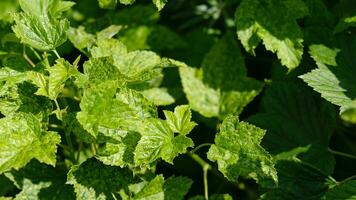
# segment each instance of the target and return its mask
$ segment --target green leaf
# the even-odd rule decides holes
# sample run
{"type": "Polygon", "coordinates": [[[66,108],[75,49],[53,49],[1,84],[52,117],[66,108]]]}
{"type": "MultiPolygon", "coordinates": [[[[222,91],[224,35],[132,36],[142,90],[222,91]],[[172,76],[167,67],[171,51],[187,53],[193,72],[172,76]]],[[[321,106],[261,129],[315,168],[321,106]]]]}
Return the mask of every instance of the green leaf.
{"type": "Polygon", "coordinates": [[[324,198],[322,199],[329,200],[355,200],[356,198],[356,181],[354,180],[350,180],[352,181],[349,181],[342,183],[339,184],[334,187],[326,193],[324,198]]]}
{"type": "Polygon", "coordinates": [[[0,135],[2,139],[0,143],[0,174],[13,168],[18,169],[26,165],[31,159],[35,158],[41,162],[52,165],[55,165],[56,161],[56,156],[57,146],[60,142],[60,136],[54,132],[46,131],[42,129],[40,120],[31,114],[17,113],[0,119],[0,135]]]}
{"type": "Polygon", "coordinates": [[[347,14],[343,17],[340,20],[336,26],[334,32],[337,33],[338,33],[347,29],[350,27],[356,27],[356,11],[354,8],[354,10],[347,14]]]}
{"type": "Polygon", "coordinates": [[[123,57],[127,54],[127,50],[125,45],[122,44],[119,40],[115,39],[102,39],[104,40],[99,40],[96,44],[96,46],[92,47],[90,51],[93,58],[108,57],[112,56],[114,60],[115,59],[123,59],[123,57]]]}
{"type": "Polygon", "coordinates": [[[174,103],[175,101],[175,99],[168,93],[167,88],[151,88],[139,92],[150,101],[154,103],[154,104],[158,106],[163,105],[169,105],[174,103]]]}
{"type": "Polygon", "coordinates": [[[210,148],[208,154],[208,159],[212,161],[217,161],[219,169],[229,181],[237,181],[238,177],[241,176],[252,178],[262,185],[272,182],[276,183],[278,182],[276,169],[274,167],[275,164],[272,158],[269,154],[260,144],[265,132],[264,130],[244,122],[239,122],[237,117],[233,116],[227,116],[221,125],[220,129],[215,138],[215,143],[210,148]]]}
{"type": "Polygon", "coordinates": [[[97,0],[99,1],[99,5],[101,8],[114,9],[115,9],[117,4],[117,0],[97,0]]]}
{"type": "Polygon", "coordinates": [[[68,4],[62,4],[66,2],[64,2],[57,0],[52,1],[46,0],[20,0],[20,6],[24,12],[17,14],[14,18],[16,23],[13,27],[13,31],[14,31],[17,37],[21,39],[21,42],[40,50],[45,51],[53,50],[65,42],[67,38],[66,33],[69,27],[69,23],[67,19],[57,19],[58,15],[62,12],[69,8],[72,4],[68,6],[68,4]]]}
{"type": "Polygon", "coordinates": [[[356,90],[354,86],[356,82],[353,75],[356,72],[355,61],[353,54],[356,44],[356,39],[352,38],[346,38],[339,42],[339,48],[330,48],[323,45],[312,45],[310,48],[310,53],[313,59],[314,59],[319,67],[304,75],[300,76],[304,81],[316,91],[320,93],[323,98],[336,105],[340,106],[340,114],[347,110],[356,108],[356,90]]]}
{"type": "Polygon", "coordinates": [[[158,10],[162,10],[165,5],[168,1],[169,0],[152,0],[152,1],[156,6],[158,10]]]}
{"type": "Polygon", "coordinates": [[[78,49],[83,52],[85,52],[86,48],[90,47],[94,42],[95,40],[95,36],[85,31],[85,27],[81,26],[80,26],[77,28],[70,27],[67,32],[68,38],[74,46],[78,49]]]}
{"type": "Polygon", "coordinates": [[[134,166],[134,152],[136,147],[138,143],[141,138],[141,136],[138,132],[130,131],[122,131],[120,132],[116,132],[115,136],[110,140],[111,141],[106,143],[102,150],[100,150],[99,154],[96,158],[101,161],[105,164],[108,165],[124,167],[125,166],[134,166]]]}
{"type": "Polygon", "coordinates": [[[175,133],[179,133],[183,135],[186,135],[191,132],[193,128],[197,125],[196,123],[191,121],[191,112],[189,106],[185,105],[183,105],[175,107],[174,112],[168,111],[165,110],[164,113],[166,117],[166,120],[170,127],[175,133]]]}
{"type": "Polygon", "coordinates": [[[89,83],[93,84],[97,84],[110,80],[112,81],[120,79],[122,76],[118,70],[113,64],[113,60],[111,58],[107,57],[102,57],[104,58],[92,58],[84,63],[84,74],[88,76],[88,79],[89,83]]]}
{"type": "Polygon", "coordinates": [[[287,152],[293,149],[310,145],[310,149],[299,157],[302,161],[314,166],[322,171],[326,174],[331,174],[333,170],[335,161],[331,153],[327,151],[330,137],[335,127],[335,111],[331,105],[324,101],[321,101],[320,98],[307,88],[300,84],[279,82],[275,82],[267,91],[262,101],[262,105],[265,112],[253,116],[247,120],[258,126],[267,130],[266,134],[263,141],[263,145],[271,154],[279,154],[283,152],[287,152]]]}
{"type": "Polygon", "coordinates": [[[254,50],[260,42],[262,40],[265,47],[268,51],[276,52],[278,57],[281,61],[281,63],[290,69],[292,69],[298,66],[302,57],[303,51],[302,41],[303,42],[302,32],[297,24],[296,19],[301,18],[308,13],[308,9],[302,0],[287,0],[289,1],[277,0],[269,0],[265,1],[253,0],[243,0],[237,9],[236,14],[236,18],[237,34],[246,51],[254,54],[254,50]]]}
{"type": "Polygon", "coordinates": [[[0,87],[0,111],[3,115],[8,116],[6,115],[11,115],[15,112],[31,113],[35,115],[40,119],[47,119],[52,110],[52,105],[51,101],[47,98],[42,96],[38,96],[34,94],[37,90],[35,86],[27,82],[17,83],[19,84],[13,84],[6,81],[6,85],[0,87]]]}
{"type": "Polygon", "coordinates": [[[127,5],[131,4],[135,2],[135,0],[119,0],[121,4],[127,5]]]}
{"type": "Polygon", "coordinates": [[[159,25],[142,25],[130,27],[126,29],[119,33],[120,42],[121,40],[125,44],[130,51],[139,50],[144,50],[151,49],[158,52],[164,50],[174,50],[187,46],[186,42],[184,41],[182,37],[172,30],[165,26],[159,25]]]}
{"type": "Polygon", "coordinates": [[[137,130],[137,127],[144,123],[141,121],[147,118],[152,117],[157,115],[156,110],[152,103],[148,102],[142,95],[132,90],[124,88],[117,92],[117,83],[113,81],[106,81],[85,90],[80,105],[81,111],[77,113],[77,118],[85,130],[89,132],[92,136],[97,137],[100,129],[104,130],[106,129],[129,130],[137,130]]]}
{"type": "Polygon", "coordinates": [[[289,200],[302,199],[319,200],[323,198],[321,198],[328,189],[328,182],[334,182],[328,178],[328,177],[318,170],[305,164],[299,162],[293,161],[279,161],[276,166],[278,172],[279,182],[278,187],[268,188],[267,192],[263,195],[261,199],[266,200],[289,200]]]}
{"type": "Polygon", "coordinates": [[[68,174],[68,182],[66,183],[73,185],[78,200],[99,199],[118,199],[118,192],[126,187],[133,181],[133,176],[131,171],[125,168],[114,167],[105,165],[93,158],[87,160],[83,163],[79,165],[73,166],[70,170],[68,174]]]}
{"type": "Polygon", "coordinates": [[[141,182],[132,184],[128,186],[128,194],[123,191],[120,192],[121,198],[121,199],[126,200],[132,200],[130,199],[137,200],[163,200],[165,199],[164,188],[164,178],[161,174],[156,176],[150,180],[146,180],[141,182]]]}
{"type": "Polygon", "coordinates": [[[136,193],[134,197],[135,200],[147,200],[145,199],[152,200],[156,199],[159,200],[163,200],[164,198],[164,193],[163,188],[164,182],[164,178],[162,175],[158,175],[144,186],[141,190],[136,193]]]}
{"type": "Polygon", "coordinates": [[[48,85],[48,96],[51,100],[56,99],[63,89],[66,81],[70,78],[79,74],[77,67],[72,65],[68,62],[61,58],[56,61],[56,64],[48,69],[49,74],[48,85]]]}
{"type": "Polygon", "coordinates": [[[144,79],[147,72],[148,74],[150,70],[156,70],[154,69],[161,66],[158,65],[162,62],[161,61],[160,57],[153,52],[147,51],[133,51],[124,56],[117,59],[114,59],[114,65],[118,68],[121,73],[127,77],[128,77],[128,79],[133,81],[136,80],[144,79]]]}
{"type": "Polygon", "coordinates": [[[179,68],[180,76],[182,81],[183,89],[190,104],[191,108],[206,117],[218,117],[222,119],[229,114],[237,114],[241,113],[244,107],[258,95],[262,88],[262,83],[246,76],[246,70],[243,58],[236,42],[234,39],[232,34],[227,34],[219,41],[214,45],[204,59],[202,69],[191,68],[186,66],[182,66],[179,68]]]}
{"type": "Polygon", "coordinates": [[[23,168],[19,170],[13,170],[5,174],[7,177],[14,182],[14,184],[22,191],[17,194],[15,199],[47,199],[60,200],[71,199],[75,198],[74,189],[70,186],[65,184],[66,180],[66,171],[60,168],[56,168],[40,163],[34,159],[23,168]],[[60,195],[52,196],[54,194],[62,194],[60,195]]]}
{"type": "Polygon", "coordinates": [[[165,200],[180,200],[184,199],[184,197],[188,192],[193,182],[191,179],[184,177],[176,177],[172,176],[167,179],[164,184],[164,196],[165,200]]]}
{"type": "Polygon", "coordinates": [[[159,158],[161,158],[167,162],[172,164],[174,158],[180,154],[185,153],[188,147],[192,147],[194,145],[191,139],[181,134],[174,136],[174,132],[166,121],[158,119],[148,119],[142,127],[141,131],[142,136],[136,148],[135,153],[135,164],[137,165],[148,164],[153,162],[159,158]]]}
{"type": "Polygon", "coordinates": [[[0,20],[3,21],[8,22],[12,22],[13,19],[12,18],[11,13],[13,13],[17,11],[19,7],[18,2],[13,0],[4,0],[0,2],[0,20]]]}

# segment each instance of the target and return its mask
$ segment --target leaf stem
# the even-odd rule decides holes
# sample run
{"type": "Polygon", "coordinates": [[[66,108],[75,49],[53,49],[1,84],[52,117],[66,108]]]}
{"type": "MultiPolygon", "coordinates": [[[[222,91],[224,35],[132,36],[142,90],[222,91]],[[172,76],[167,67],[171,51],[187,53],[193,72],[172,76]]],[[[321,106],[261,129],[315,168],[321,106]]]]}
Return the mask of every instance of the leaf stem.
{"type": "Polygon", "coordinates": [[[81,142],[79,142],[78,146],[78,150],[76,158],[76,163],[79,163],[81,148],[82,150],[83,143],[81,142]]]}
{"type": "Polygon", "coordinates": [[[56,107],[56,108],[58,115],[56,115],[57,117],[58,119],[58,116],[61,121],[62,119],[62,115],[60,107],[58,102],[56,98],[54,100],[56,107]]]}
{"type": "Polygon", "coordinates": [[[92,151],[95,156],[97,153],[97,149],[95,144],[93,143],[92,142],[91,147],[92,151]]]}
{"type": "Polygon", "coordinates": [[[196,147],[192,150],[189,152],[193,154],[194,153],[201,148],[206,146],[210,146],[213,144],[209,143],[205,143],[201,144],[196,147]]]}
{"type": "Polygon", "coordinates": [[[34,54],[39,61],[43,60],[42,59],[41,57],[34,48],[30,47],[29,48],[34,54]]]}
{"type": "Polygon", "coordinates": [[[203,170],[203,174],[204,188],[204,194],[205,200],[208,200],[209,197],[208,192],[208,171],[212,168],[210,164],[205,161],[196,154],[189,152],[191,153],[188,153],[190,157],[200,165],[202,165],[201,166],[203,170]]]}
{"type": "Polygon", "coordinates": [[[56,55],[58,59],[61,58],[57,51],[54,49],[53,51],[55,55],[56,55]]]}
{"type": "Polygon", "coordinates": [[[23,54],[22,54],[24,59],[33,67],[35,67],[35,65],[32,60],[28,57],[26,52],[26,48],[27,47],[23,46],[23,54]]]}
{"type": "Polygon", "coordinates": [[[338,184],[342,184],[346,182],[356,178],[356,175],[352,175],[352,176],[346,178],[338,183],[338,184]]]}
{"type": "Polygon", "coordinates": [[[354,159],[356,159],[356,156],[354,155],[353,155],[346,153],[333,150],[330,148],[328,148],[328,151],[333,154],[349,158],[354,159]]]}

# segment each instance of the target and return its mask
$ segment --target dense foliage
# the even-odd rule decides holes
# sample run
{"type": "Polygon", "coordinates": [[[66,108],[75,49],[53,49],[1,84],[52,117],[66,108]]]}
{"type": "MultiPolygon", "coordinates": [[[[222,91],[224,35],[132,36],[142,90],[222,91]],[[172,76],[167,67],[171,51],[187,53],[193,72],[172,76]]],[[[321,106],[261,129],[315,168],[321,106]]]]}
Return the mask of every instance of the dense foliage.
{"type": "Polygon", "coordinates": [[[315,199],[336,200],[356,199],[356,122],[356,3],[352,0],[139,0],[80,0],[73,1],[52,0],[0,0],[0,199],[61,199],[65,200],[126,199],[178,200],[183,199],[257,199],[278,200],[315,199]]]}

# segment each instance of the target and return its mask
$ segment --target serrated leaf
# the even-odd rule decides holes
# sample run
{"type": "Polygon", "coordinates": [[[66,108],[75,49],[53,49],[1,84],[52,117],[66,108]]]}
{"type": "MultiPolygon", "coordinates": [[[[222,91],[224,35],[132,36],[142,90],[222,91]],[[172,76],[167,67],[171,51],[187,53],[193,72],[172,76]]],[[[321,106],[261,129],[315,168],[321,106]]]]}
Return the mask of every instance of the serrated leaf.
{"type": "Polygon", "coordinates": [[[283,65],[287,66],[290,70],[298,66],[302,57],[303,51],[303,46],[302,44],[303,40],[302,33],[296,21],[296,19],[303,17],[308,13],[308,9],[302,0],[297,0],[292,1],[274,0],[262,1],[256,0],[244,0],[237,9],[236,14],[236,18],[237,34],[246,51],[254,54],[254,50],[260,42],[261,40],[268,51],[276,52],[278,57],[283,65]]]}
{"type": "Polygon", "coordinates": [[[169,0],[152,0],[153,2],[156,6],[158,10],[162,10],[165,5],[168,1],[169,0]]]}
{"type": "Polygon", "coordinates": [[[113,139],[116,139],[116,141],[111,140],[105,144],[104,148],[100,151],[98,156],[96,157],[106,165],[119,166],[123,167],[126,166],[133,166],[134,164],[134,152],[136,147],[138,143],[141,138],[141,136],[138,132],[128,131],[122,131],[117,133],[116,133],[113,139]]]}
{"type": "Polygon", "coordinates": [[[62,91],[64,87],[65,82],[70,78],[77,75],[79,73],[76,67],[72,65],[68,62],[61,58],[56,61],[56,64],[48,69],[49,74],[48,85],[48,94],[50,99],[56,99],[58,96],[62,91]]]}
{"type": "Polygon", "coordinates": [[[344,182],[337,185],[330,190],[326,193],[324,198],[322,199],[329,200],[355,200],[356,198],[356,182],[355,180],[351,180],[351,181],[344,182]]]}
{"type": "Polygon", "coordinates": [[[173,163],[173,159],[180,154],[185,153],[188,147],[192,147],[194,145],[191,139],[183,135],[174,136],[174,133],[166,121],[152,118],[145,121],[141,131],[142,136],[136,148],[135,153],[135,164],[138,165],[148,164],[153,162],[159,158],[161,158],[169,163],[173,163]]]}
{"type": "Polygon", "coordinates": [[[126,187],[133,181],[133,176],[131,171],[125,168],[114,167],[105,165],[99,161],[93,158],[87,160],[83,163],[79,165],[73,166],[70,170],[68,174],[68,182],[66,183],[73,185],[78,200],[99,199],[106,199],[110,200],[113,199],[117,199],[118,195],[117,193],[122,189],[126,187]]]}
{"type": "Polygon", "coordinates": [[[323,98],[336,105],[340,106],[340,114],[349,109],[356,108],[356,90],[354,86],[356,82],[353,75],[356,71],[355,62],[353,55],[354,49],[356,45],[356,40],[353,38],[346,38],[337,45],[341,47],[332,49],[323,45],[312,45],[310,48],[310,54],[316,62],[318,66],[318,68],[304,75],[300,76],[304,81],[316,91],[320,93],[323,98]]]}
{"type": "Polygon", "coordinates": [[[69,23],[67,19],[56,19],[60,13],[69,7],[62,4],[63,5],[56,5],[64,2],[57,0],[53,1],[45,0],[29,0],[31,1],[20,0],[20,6],[24,12],[17,14],[14,18],[16,23],[13,27],[13,31],[14,31],[17,37],[21,39],[21,42],[40,50],[45,51],[53,50],[65,42],[67,38],[66,33],[69,27],[69,23]]]}
{"type": "Polygon", "coordinates": [[[183,89],[190,104],[191,108],[206,117],[218,117],[222,119],[229,114],[238,114],[242,112],[243,108],[259,94],[263,86],[260,82],[246,76],[246,71],[243,58],[236,42],[231,34],[227,34],[211,48],[210,52],[205,56],[202,69],[197,69],[185,66],[181,66],[179,69],[180,75],[182,81],[183,89]]]}
{"type": "Polygon", "coordinates": [[[100,128],[106,129],[129,130],[137,130],[137,127],[141,125],[143,119],[158,115],[156,113],[155,107],[140,94],[132,90],[124,88],[117,92],[117,83],[113,81],[106,81],[85,90],[80,105],[81,111],[77,113],[77,118],[85,130],[87,130],[92,136],[97,137],[100,128]],[[102,116],[99,118],[96,116],[102,116]]]}
{"type": "Polygon", "coordinates": [[[102,57],[104,58],[92,58],[84,63],[84,72],[88,77],[88,79],[89,83],[94,84],[98,84],[109,80],[114,81],[119,79],[123,77],[118,70],[113,64],[113,60],[111,58],[107,57],[102,57]]]}
{"type": "Polygon", "coordinates": [[[215,143],[210,148],[208,154],[208,159],[212,161],[217,161],[219,169],[229,181],[237,181],[238,177],[241,176],[252,178],[260,184],[274,183],[278,183],[277,172],[274,166],[275,164],[272,157],[260,144],[265,132],[266,131],[245,122],[239,122],[238,118],[234,116],[227,116],[221,125],[220,129],[215,138],[215,143]]]}
{"type": "Polygon", "coordinates": [[[46,119],[51,112],[53,107],[51,101],[47,98],[42,96],[38,96],[34,94],[36,92],[37,88],[33,85],[27,82],[21,82],[23,83],[14,84],[10,83],[0,87],[0,112],[5,116],[13,114],[14,112],[18,112],[31,113],[35,115],[40,119],[46,119]]]}
{"type": "Polygon", "coordinates": [[[134,199],[137,200],[161,200],[165,199],[164,196],[163,186],[164,184],[164,178],[162,175],[158,175],[144,186],[140,191],[135,194],[134,199]]]}
{"type": "Polygon", "coordinates": [[[303,147],[310,145],[310,149],[299,157],[302,161],[310,164],[318,168],[326,174],[330,174],[333,170],[335,161],[332,155],[328,151],[329,138],[335,127],[335,111],[331,105],[326,102],[320,100],[316,95],[301,84],[279,82],[275,82],[267,91],[261,102],[265,112],[253,116],[247,120],[254,124],[267,130],[267,133],[264,138],[263,145],[270,153],[277,154],[289,151],[298,147],[303,147]]]}
{"type": "Polygon", "coordinates": [[[13,168],[18,169],[26,165],[31,159],[35,158],[41,162],[52,165],[55,165],[56,161],[56,156],[57,146],[60,142],[60,137],[57,133],[43,130],[41,124],[40,120],[31,114],[17,113],[0,119],[0,137],[2,138],[0,142],[0,174],[13,168]]]}
{"type": "Polygon", "coordinates": [[[175,107],[174,112],[168,111],[165,110],[164,112],[166,119],[167,122],[170,127],[175,133],[179,133],[183,135],[186,135],[191,132],[192,129],[197,125],[196,123],[191,121],[192,114],[191,113],[189,106],[185,105],[183,105],[175,107]]]}

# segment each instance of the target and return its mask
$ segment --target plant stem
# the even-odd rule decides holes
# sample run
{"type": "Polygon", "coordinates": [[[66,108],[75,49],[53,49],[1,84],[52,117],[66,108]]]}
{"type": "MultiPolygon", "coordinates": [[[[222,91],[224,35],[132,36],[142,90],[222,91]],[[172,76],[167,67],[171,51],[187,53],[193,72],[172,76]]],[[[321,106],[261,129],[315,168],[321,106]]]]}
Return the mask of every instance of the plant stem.
{"type": "Polygon", "coordinates": [[[81,142],[79,142],[78,147],[78,152],[76,158],[76,163],[78,164],[79,163],[81,148],[82,150],[83,143],[81,142]]]}
{"type": "Polygon", "coordinates": [[[328,147],[328,151],[332,153],[333,154],[349,158],[354,159],[356,159],[356,156],[354,155],[353,155],[346,153],[333,150],[329,148],[328,147]]]}
{"type": "Polygon", "coordinates": [[[356,175],[353,175],[339,182],[338,184],[341,184],[356,178],[356,175]]]}
{"type": "Polygon", "coordinates": [[[97,149],[95,144],[93,143],[92,142],[91,147],[92,151],[95,156],[97,153],[97,149]]]}
{"type": "Polygon", "coordinates": [[[210,146],[213,144],[209,143],[205,143],[201,144],[196,147],[192,150],[189,152],[193,154],[194,153],[201,148],[206,146],[210,146]]]}
{"type": "Polygon", "coordinates": [[[201,166],[203,170],[203,174],[204,188],[204,194],[205,200],[208,200],[209,197],[208,192],[208,179],[207,174],[208,176],[208,172],[211,168],[211,165],[205,161],[196,154],[192,153],[189,153],[189,156],[201,166]]]}
{"type": "Polygon", "coordinates": [[[35,65],[32,60],[28,57],[26,51],[25,46],[23,46],[23,56],[26,61],[33,67],[35,67],[35,65]]]}
{"type": "Polygon", "coordinates": [[[43,60],[42,59],[41,57],[34,48],[30,47],[30,48],[39,61],[43,60]]]}
{"type": "Polygon", "coordinates": [[[55,55],[56,55],[58,59],[61,58],[57,51],[54,49],[53,51],[55,55]]]}
{"type": "Polygon", "coordinates": [[[204,186],[204,196],[206,200],[208,200],[209,197],[208,192],[208,179],[207,175],[208,175],[209,166],[207,165],[203,168],[203,172],[204,186]]]}

